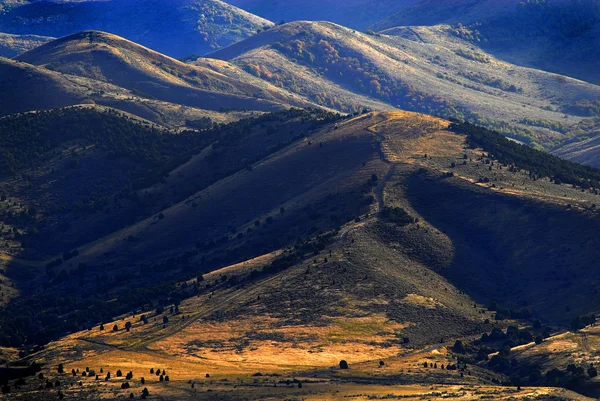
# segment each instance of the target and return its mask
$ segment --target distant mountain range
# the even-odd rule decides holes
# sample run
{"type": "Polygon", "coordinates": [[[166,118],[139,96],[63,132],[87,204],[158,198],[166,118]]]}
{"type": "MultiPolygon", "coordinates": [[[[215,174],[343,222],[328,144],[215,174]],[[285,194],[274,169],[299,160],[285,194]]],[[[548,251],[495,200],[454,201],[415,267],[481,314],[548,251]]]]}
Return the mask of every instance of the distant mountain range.
{"type": "Polygon", "coordinates": [[[420,0],[350,0],[344,1],[332,0],[227,0],[228,3],[275,22],[283,20],[287,22],[303,20],[318,21],[329,21],[356,29],[366,30],[369,26],[408,6],[418,2],[420,0]]]}
{"type": "Polygon", "coordinates": [[[272,26],[271,22],[218,0],[174,0],[168,2],[168,7],[163,0],[111,0],[103,1],[85,0],[83,1],[35,1],[12,8],[0,15],[0,32],[16,34],[31,34],[54,37],[59,37],[85,30],[102,30],[119,35],[153,49],[175,57],[183,57],[195,54],[200,55],[227,45],[254,34],[259,29],[272,26]]]}
{"type": "Polygon", "coordinates": [[[588,56],[594,54],[600,54],[600,1],[596,0],[581,1],[569,0],[529,1],[525,2],[518,0],[495,1],[489,0],[422,0],[374,24],[371,29],[380,31],[400,26],[450,24],[454,26],[455,35],[508,61],[521,65],[526,65],[576,77],[600,84],[600,62],[598,58],[588,56]]]}

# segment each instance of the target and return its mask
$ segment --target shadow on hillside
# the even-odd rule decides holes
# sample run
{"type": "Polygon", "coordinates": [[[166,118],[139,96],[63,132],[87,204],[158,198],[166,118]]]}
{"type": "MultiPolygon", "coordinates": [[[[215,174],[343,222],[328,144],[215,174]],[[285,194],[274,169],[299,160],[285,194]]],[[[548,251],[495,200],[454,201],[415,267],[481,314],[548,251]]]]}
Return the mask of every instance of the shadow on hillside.
{"type": "Polygon", "coordinates": [[[407,196],[415,210],[425,219],[447,235],[455,247],[455,256],[450,266],[439,271],[457,287],[487,305],[493,298],[508,308],[530,308],[534,315],[552,321],[566,322],[579,314],[595,312],[600,301],[600,295],[595,288],[600,272],[595,268],[600,252],[596,239],[600,223],[600,218],[577,210],[570,210],[543,203],[495,193],[458,179],[437,177],[415,174],[407,179],[407,196]]]}

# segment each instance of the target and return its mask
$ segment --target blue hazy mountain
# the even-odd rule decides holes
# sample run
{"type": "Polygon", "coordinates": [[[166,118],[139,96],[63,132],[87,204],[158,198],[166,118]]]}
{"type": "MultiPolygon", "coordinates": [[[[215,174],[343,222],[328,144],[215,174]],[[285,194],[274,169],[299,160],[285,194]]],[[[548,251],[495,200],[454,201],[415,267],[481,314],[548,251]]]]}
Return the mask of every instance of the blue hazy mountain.
{"type": "Polygon", "coordinates": [[[600,54],[600,0],[545,0],[541,1],[503,0],[421,0],[372,25],[371,28],[377,31],[387,31],[399,26],[431,25],[446,24],[450,25],[455,35],[485,49],[510,62],[568,75],[596,83],[600,82],[600,62],[598,58],[590,56],[600,54]]]}
{"type": "Polygon", "coordinates": [[[15,34],[30,34],[54,37],[60,37],[85,30],[100,30],[113,33],[174,57],[183,57],[195,54],[203,54],[246,38],[260,29],[273,25],[269,21],[258,17],[218,0],[123,0],[85,1],[47,1],[21,2],[13,1],[0,3],[0,8],[6,11],[0,15],[0,32],[15,34]]]}
{"type": "Polygon", "coordinates": [[[229,3],[255,14],[273,21],[294,21],[298,20],[327,21],[334,22],[354,29],[365,29],[370,25],[398,11],[406,6],[416,3],[419,0],[349,0],[345,1],[331,0],[228,0],[229,3]]]}

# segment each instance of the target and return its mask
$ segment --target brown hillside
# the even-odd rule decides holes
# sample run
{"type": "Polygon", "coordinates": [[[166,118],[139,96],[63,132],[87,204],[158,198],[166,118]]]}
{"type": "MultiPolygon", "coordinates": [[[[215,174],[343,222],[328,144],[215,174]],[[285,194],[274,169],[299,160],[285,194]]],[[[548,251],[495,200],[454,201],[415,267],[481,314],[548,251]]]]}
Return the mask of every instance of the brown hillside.
{"type": "MultiPolygon", "coordinates": [[[[84,261],[105,274],[123,273],[139,260],[147,261],[140,269],[148,278],[164,279],[172,273],[170,264],[151,265],[155,260],[193,250],[188,262],[200,269],[209,266],[222,247],[243,262],[204,274],[204,281],[189,280],[178,285],[178,291],[191,295],[173,310],[158,311],[150,304],[89,331],[76,332],[28,357],[54,366],[60,361],[70,368],[133,372],[136,391],[144,387],[166,399],[221,394],[259,398],[267,394],[276,399],[306,394],[329,399],[364,399],[365,394],[380,397],[442,397],[456,392],[461,399],[500,399],[533,397],[537,399],[586,399],[574,393],[540,387],[492,387],[492,382],[508,378],[476,363],[461,371],[439,369],[439,365],[457,363],[451,347],[457,337],[468,342],[508,322],[496,322],[484,306],[492,297],[511,308],[529,307],[535,316],[557,324],[576,314],[594,311],[593,274],[588,267],[597,252],[591,240],[599,222],[596,212],[583,209],[598,196],[542,179],[531,181],[526,173],[486,163],[486,151],[465,148],[465,138],[450,131],[446,121],[412,113],[396,112],[367,114],[321,130],[254,165],[252,170],[232,175],[163,212],[163,218],[149,219],[80,249],[81,254],[66,266],[84,261]],[[352,217],[330,236],[325,248],[305,252],[290,265],[274,271],[266,269],[274,262],[295,253],[306,243],[285,239],[314,237],[318,231],[331,232],[332,199],[352,217]],[[194,256],[192,241],[218,235],[226,223],[245,235],[211,249],[201,246],[194,256]],[[254,246],[244,250],[244,243],[263,242],[279,237],[282,250],[263,254],[254,246]],[[171,383],[162,383],[148,371],[159,367],[167,370],[171,383]],[[411,220],[398,220],[385,213],[388,208],[403,208],[411,220]],[[365,209],[354,202],[370,194],[376,202],[365,209]],[[342,358],[351,364],[347,372],[336,367],[342,358]],[[129,234],[142,240],[125,246],[129,234]],[[133,323],[131,331],[122,330],[126,321],[133,323]],[[199,393],[189,392],[191,380],[199,393]],[[484,174],[492,181],[476,182],[484,174]],[[149,319],[147,325],[140,321],[141,313],[149,319]],[[312,223],[317,230],[304,232],[312,223]],[[303,381],[302,390],[293,380],[303,381]]],[[[122,379],[114,378],[100,385],[92,379],[83,379],[83,391],[117,398],[122,379]]],[[[56,376],[49,367],[45,374],[56,376]]]]}
{"type": "MultiPolygon", "coordinates": [[[[290,97],[284,96],[274,90],[268,91],[204,68],[192,66],[155,52],[117,36],[101,32],[89,31],[68,36],[57,40],[19,56],[18,60],[68,74],[106,82],[132,91],[140,97],[153,98],[169,102],[198,108],[214,110],[225,109],[247,109],[266,110],[277,107],[273,104],[279,101],[288,101],[290,97]]],[[[306,106],[307,102],[297,101],[295,105],[306,106]]]]}

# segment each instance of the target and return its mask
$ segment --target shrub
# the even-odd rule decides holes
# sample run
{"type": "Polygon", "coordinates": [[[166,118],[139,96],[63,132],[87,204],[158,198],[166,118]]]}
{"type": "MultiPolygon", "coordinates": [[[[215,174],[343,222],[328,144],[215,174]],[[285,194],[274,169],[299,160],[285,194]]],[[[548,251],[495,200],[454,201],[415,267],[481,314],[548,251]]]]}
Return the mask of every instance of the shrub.
{"type": "Polygon", "coordinates": [[[413,223],[414,219],[403,209],[398,207],[385,207],[382,213],[382,217],[386,220],[398,226],[405,226],[409,224],[413,223]]]}

